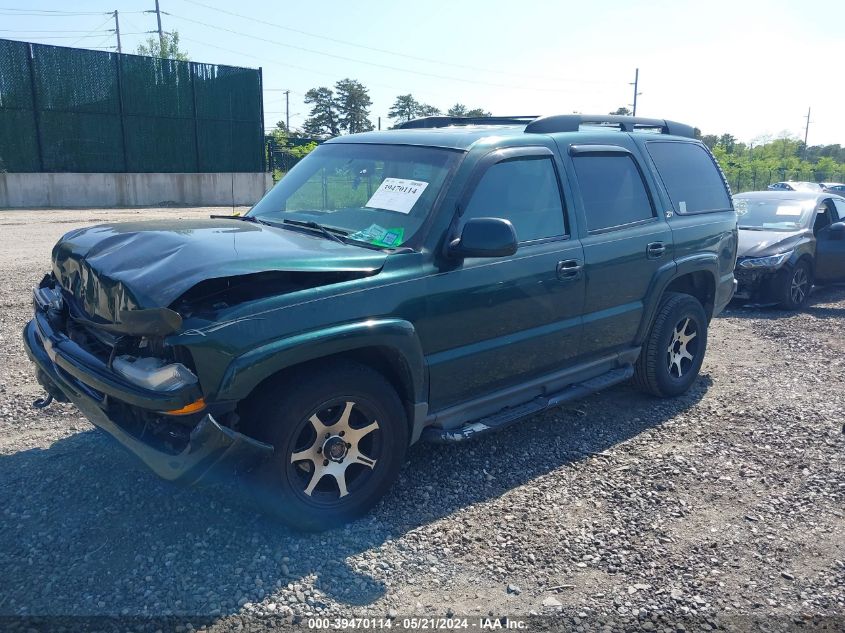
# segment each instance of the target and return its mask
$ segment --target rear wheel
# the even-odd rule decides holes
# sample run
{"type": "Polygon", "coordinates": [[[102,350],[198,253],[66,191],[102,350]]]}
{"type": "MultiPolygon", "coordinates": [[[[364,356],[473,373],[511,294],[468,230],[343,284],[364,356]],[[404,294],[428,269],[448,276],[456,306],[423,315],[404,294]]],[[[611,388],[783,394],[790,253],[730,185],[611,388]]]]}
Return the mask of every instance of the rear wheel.
{"type": "Polygon", "coordinates": [[[408,444],[408,433],[405,412],[397,393],[384,377],[368,367],[353,363],[333,364],[323,370],[314,367],[295,375],[288,381],[274,385],[259,397],[250,409],[251,423],[256,437],[272,444],[275,449],[274,455],[257,473],[256,489],[261,508],[297,528],[307,530],[323,530],[349,521],[366,513],[386,492],[397,476],[408,444]]]}
{"type": "Polygon", "coordinates": [[[708,321],[700,301],[690,295],[678,293],[667,293],[662,299],[655,319],[635,367],[634,382],[642,390],[660,397],[671,397],[685,393],[697,377],[706,351],[708,321]]]}
{"type": "Polygon", "coordinates": [[[806,261],[801,260],[790,270],[783,270],[779,282],[780,305],[784,308],[790,310],[799,310],[806,302],[813,284],[813,279],[811,267],[806,261]]]}

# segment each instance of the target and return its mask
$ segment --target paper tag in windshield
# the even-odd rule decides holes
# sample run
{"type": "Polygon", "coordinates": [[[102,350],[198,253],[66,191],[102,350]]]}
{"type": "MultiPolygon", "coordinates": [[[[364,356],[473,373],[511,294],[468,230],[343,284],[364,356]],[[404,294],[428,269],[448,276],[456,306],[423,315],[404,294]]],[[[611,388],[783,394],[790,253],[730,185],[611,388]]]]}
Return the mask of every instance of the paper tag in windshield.
{"type": "Polygon", "coordinates": [[[404,228],[385,228],[374,224],[366,229],[357,232],[349,236],[352,239],[369,243],[378,246],[393,248],[400,246],[404,238],[404,228]]]}
{"type": "Polygon", "coordinates": [[[386,178],[372,196],[366,204],[367,207],[388,210],[408,214],[429,183],[422,181],[410,180],[395,178],[386,178]]]}
{"type": "Polygon", "coordinates": [[[781,216],[800,216],[802,213],[802,207],[797,205],[780,205],[776,211],[776,215],[781,216]]]}

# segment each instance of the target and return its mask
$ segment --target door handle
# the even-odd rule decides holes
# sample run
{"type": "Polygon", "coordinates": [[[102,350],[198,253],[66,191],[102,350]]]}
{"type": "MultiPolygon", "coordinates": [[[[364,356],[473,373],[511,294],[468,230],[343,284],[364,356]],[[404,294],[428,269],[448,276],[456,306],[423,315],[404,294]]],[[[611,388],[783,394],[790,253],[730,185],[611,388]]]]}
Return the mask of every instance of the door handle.
{"type": "Polygon", "coordinates": [[[648,258],[652,259],[656,259],[660,258],[664,255],[666,251],[666,247],[665,243],[661,242],[656,242],[648,244],[647,249],[647,254],[648,258]]]}
{"type": "Polygon", "coordinates": [[[579,260],[567,260],[558,262],[556,269],[556,273],[559,280],[564,281],[572,281],[580,278],[583,266],[579,260]]]}

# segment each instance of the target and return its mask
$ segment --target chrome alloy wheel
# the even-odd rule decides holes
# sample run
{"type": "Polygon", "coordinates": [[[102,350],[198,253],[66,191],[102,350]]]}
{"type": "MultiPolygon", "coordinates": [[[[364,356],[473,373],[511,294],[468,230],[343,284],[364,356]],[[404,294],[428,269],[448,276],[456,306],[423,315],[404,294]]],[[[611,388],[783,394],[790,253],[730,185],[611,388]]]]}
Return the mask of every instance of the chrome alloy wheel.
{"type": "Polygon", "coordinates": [[[354,402],[347,401],[321,409],[313,414],[301,427],[290,462],[304,486],[303,492],[306,496],[331,502],[347,496],[353,486],[358,487],[376,467],[377,460],[369,455],[378,455],[380,448],[378,437],[379,423],[354,402]]]}
{"type": "Polygon", "coordinates": [[[698,333],[695,321],[688,317],[681,320],[675,327],[672,334],[672,338],[667,351],[667,358],[669,374],[674,378],[681,378],[693,363],[698,346],[698,342],[696,338],[698,333]]]}
{"type": "Polygon", "coordinates": [[[809,288],[809,276],[806,268],[802,266],[798,266],[795,270],[790,285],[790,295],[792,302],[796,305],[802,304],[809,288]]]}

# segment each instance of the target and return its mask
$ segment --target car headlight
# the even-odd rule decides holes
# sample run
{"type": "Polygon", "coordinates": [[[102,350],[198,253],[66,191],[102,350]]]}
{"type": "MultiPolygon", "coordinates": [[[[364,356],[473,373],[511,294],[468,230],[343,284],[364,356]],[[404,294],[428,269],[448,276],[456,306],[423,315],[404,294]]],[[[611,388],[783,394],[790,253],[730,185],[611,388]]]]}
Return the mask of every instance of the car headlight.
{"type": "Polygon", "coordinates": [[[142,358],[136,358],[132,356],[125,355],[116,357],[113,362],[113,369],[127,379],[135,384],[148,389],[159,391],[170,391],[182,388],[197,383],[197,377],[186,367],[180,363],[168,363],[161,359],[148,357],[142,358]]]}
{"type": "Polygon", "coordinates": [[[787,251],[776,255],[758,258],[753,258],[742,260],[739,264],[740,267],[748,269],[753,268],[778,268],[792,255],[792,251],[787,251]]]}

